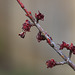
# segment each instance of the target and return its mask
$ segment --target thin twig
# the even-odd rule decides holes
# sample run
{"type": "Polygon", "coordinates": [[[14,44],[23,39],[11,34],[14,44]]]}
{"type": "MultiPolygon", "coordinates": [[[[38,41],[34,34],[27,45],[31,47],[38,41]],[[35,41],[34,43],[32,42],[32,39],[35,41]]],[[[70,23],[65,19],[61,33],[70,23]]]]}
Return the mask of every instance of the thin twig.
{"type": "Polygon", "coordinates": [[[65,61],[61,62],[56,62],[56,65],[63,65],[68,63],[65,61]]]}
{"type": "Polygon", "coordinates": [[[69,56],[68,55],[69,59],[71,59],[72,53],[72,51],[70,49],[69,56]]]}

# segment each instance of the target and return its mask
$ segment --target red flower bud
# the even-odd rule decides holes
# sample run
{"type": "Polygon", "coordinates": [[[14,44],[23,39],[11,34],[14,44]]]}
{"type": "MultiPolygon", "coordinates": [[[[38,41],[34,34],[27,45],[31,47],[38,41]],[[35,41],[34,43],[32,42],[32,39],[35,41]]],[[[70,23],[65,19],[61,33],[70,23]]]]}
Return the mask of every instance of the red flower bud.
{"type": "Polygon", "coordinates": [[[67,48],[68,49],[69,48],[69,44],[66,44],[63,40],[61,45],[60,43],[60,50],[64,49],[62,48],[67,48]]]}
{"type": "Polygon", "coordinates": [[[21,2],[21,7],[24,8],[24,6],[21,2]]]}
{"type": "Polygon", "coordinates": [[[28,31],[29,32],[32,25],[31,25],[29,20],[26,20],[24,24],[23,25],[22,29],[25,31],[28,31]]]}
{"type": "Polygon", "coordinates": [[[19,32],[19,36],[22,38],[26,37],[25,36],[25,32],[21,32],[20,34],[19,32]]]}
{"type": "Polygon", "coordinates": [[[43,35],[42,36],[40,30],[36,37],[38,41],[39,42],[46,39],[43,35]]]}
{"type": "Polygon", "coordinates": [[[68,44],[63,41],[62,44],[58,45],[61,47],[58,49],[63,50],[61,49],[66,48],[68,50],[72,51],[73,54],[75,54],[75,47],[72,42],[71,45],[68,44]]]}
{"type": "Polygon", "coordinates": [[[43,21],[44,19],[44,15],[42,14],[38,11],[38,15],[36,12],[35,14],[35,18],[38,20],[42,20],[43,21]]]}
{"type": "Polygon", "coordinates": [[[51,68],[55,66],[56,65],[56,61],[53,60],[55,59],[51,59],[51,60],[46,61],[47,68],[51,68]]]}
{"type": "Polygon", "coordinates": [[[31,11],[29,11],[29,14],[31,14],[31,11]]]}

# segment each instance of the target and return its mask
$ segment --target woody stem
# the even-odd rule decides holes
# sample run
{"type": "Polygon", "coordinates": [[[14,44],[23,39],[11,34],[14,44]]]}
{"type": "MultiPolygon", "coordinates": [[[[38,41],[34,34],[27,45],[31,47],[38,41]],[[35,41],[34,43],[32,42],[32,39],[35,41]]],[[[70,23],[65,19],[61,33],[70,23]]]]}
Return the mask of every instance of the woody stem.
{"type": "MultiPolygon", "coordinates": [[[[50,40],[52,39],[46,34],[44,30],[40,25],[40,24],[35,21],[34,17],[30,14],[29,13],[25,7],[24,6],[22,7],[23,4],[19,1],[21,0],[17,0],[20,5],[22,8],[26,13],[30,19],[34,24],[41,33],[42,31],[42,33],[46,39],[46,40],[51,42],[52,43],[47,43],[61,56],[66,62],[67,60],[67,64],[74,70],[75,70],[75,63],[74,65],[70,59],[68,59],[68,57],[66,57],[67,56],[63,54],[56,45],[53,41],[54,40],[50,40]]],[[[69,57],[71,57],[71,53],[70,56],[69,57]]]]}
{"type": "Polygon", "coordinates": [[[72,53],[72,51],[70,51],[69,54],[68,58],[69,56],[69,59],[71,59],[72,53]]]}
{"type": "Polygon", "coordinates": [[[56,65],[63,65],[67,63],[68,62],[65,61],[61,62],[56,62],[56,65]]]}

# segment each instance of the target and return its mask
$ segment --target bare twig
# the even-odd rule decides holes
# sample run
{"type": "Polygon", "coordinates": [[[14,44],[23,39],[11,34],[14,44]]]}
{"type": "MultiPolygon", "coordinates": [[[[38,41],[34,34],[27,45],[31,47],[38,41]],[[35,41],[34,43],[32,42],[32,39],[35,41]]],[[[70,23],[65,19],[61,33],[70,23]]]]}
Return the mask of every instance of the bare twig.
{"type": "Polygon", "coordinates": [[[61,62],[56,62],[56,65],[63,65],[68,63],[65,61],[61,62]]]}
{"type": "Polygon", "coordinates": [[[68,55],[69,59],[71,59],[72,53],[72,51],[70,49],[69,56],[68,55]]]}

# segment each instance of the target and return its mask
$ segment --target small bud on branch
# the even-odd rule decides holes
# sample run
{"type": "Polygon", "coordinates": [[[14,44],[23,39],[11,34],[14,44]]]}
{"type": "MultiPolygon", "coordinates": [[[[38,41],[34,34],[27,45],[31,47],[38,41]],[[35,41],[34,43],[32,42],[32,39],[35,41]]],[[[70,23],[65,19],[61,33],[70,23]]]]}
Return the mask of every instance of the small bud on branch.
{"type": "Polygon", "coordinates": [[[35,15],[36,20],[37,18],[37,24],[39,20],[45,21],[44,20],[44,15],[38,11],[38,15],[36,12],[35,15]]]}
{"type": "Polygon", "coordinates": [[[26,37],[25,36],[25,32],[21,32],[20,34],[19,32],[19,36],[22,38],[26,37]]]}
{"type": "Polygon", "coordinates": [[[55,66],[56,65],[56,61],[53,59],[46,61],[47,68],[51,68],[55,66]]]}

